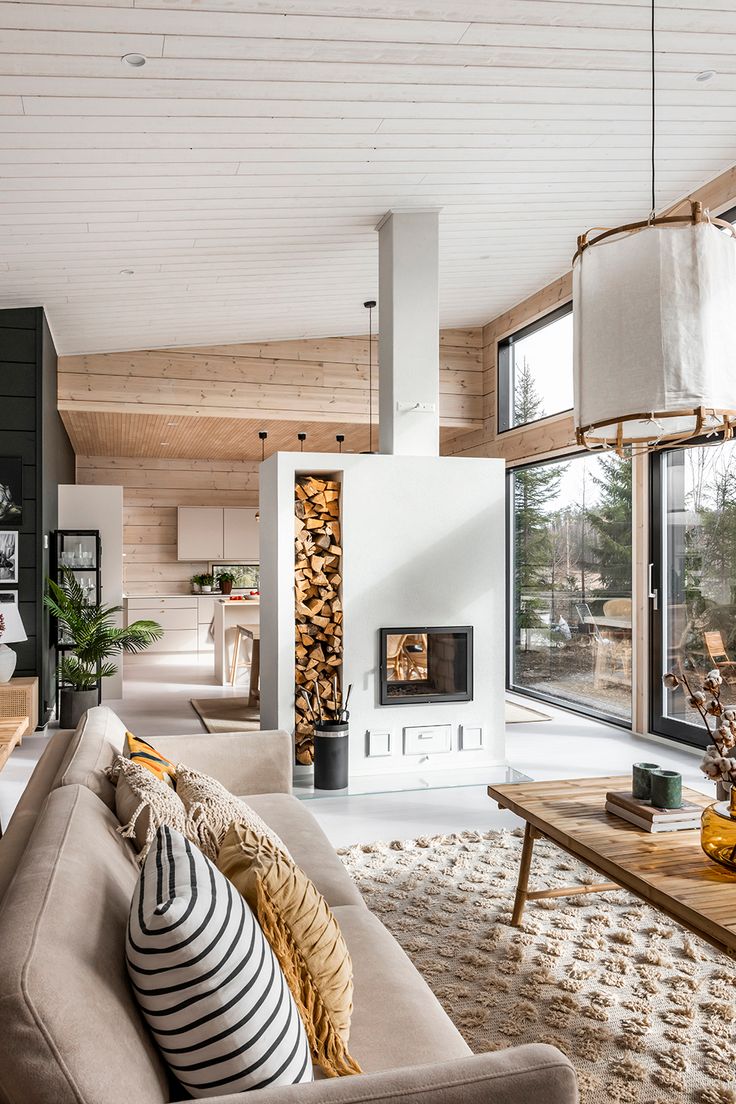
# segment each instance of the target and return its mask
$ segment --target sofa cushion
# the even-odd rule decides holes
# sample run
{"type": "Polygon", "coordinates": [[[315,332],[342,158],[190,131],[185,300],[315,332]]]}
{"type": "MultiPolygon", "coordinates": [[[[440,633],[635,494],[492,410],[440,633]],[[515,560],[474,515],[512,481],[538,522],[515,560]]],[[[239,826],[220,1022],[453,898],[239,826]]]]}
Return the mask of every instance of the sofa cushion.
{"type": "Polygon", "coordinates": [[[364,905],[363,898],[318,823],[302,801],[292,795],[276,793],[268,794],[249,795],[243,798],[284,841],[293,860],[304,870],[331,907],[338,905],[364,905]]]}
{"type": "Polygon", "coordinates": [[[225,786],[212,776],[191,768],[182,763],[176,763],[176,791],[185,807],[190,827],[190,837],[212,861],[216,861],[219,848],[233,820],[244,821],[255,831],[270,839],[277,848],[289,850],[275,831],[243,800],[234,796],[225,786]]]}
{"type": "Polygon", "coordinates": [[[337,906],[334,911],[353,962],[354,1002],[350,1039],[351,1053],[366,1074],[407,1066],[446,1061],[468,1056],[471,1051],[425,982],[394,938],[374,915],[364,906],[337,906]]]}
{"type": "Polygon", "coordinates": [[[0,1099],[6,1104],[131,1104],[161,1104],[168,1099],[167,1074],[133,998],[126,975],[124,949],[127,919],[139,872],[130,847],[118,836],[116,817],[87,787],[66,785],[50,792],[20,865],[0,907],[0,1022],[3,1026],[3,1056],[0,1065],[0,1099]]]}
{"type": "Polygon", "coordinates": [[[61,764],[67,752],[72,733],[68,730],[59,730],[51,737],[34,769],[30,779],[0,840],[0,902],[12,878],[19,860],[31,835],[38,814],[55,782],[61,764]]]}
{"type": "Polygon", "coordinates": [[[115,784],[115,811],[120,824],[119,832],[125,839],[134,839],[137,850],[137,860],[142,863],[146,856],[159,826],[166,823],[183,834],[187,834],[187,816],[183,802],[171,785],[163,781],[147,768],[132,760],[118,755],[110,771],[110,778],[115,784]]]}
{"type": "Polygon", "coordinates": [[[224,839],[217,858],[218,867],[236,887],[255,914],[280,963],[304,1023],[314,1059],[332,1077],[362,1072],[348,1052],[353,988],[350,956],[336,920],[328,904],[302,869],[269,839],[256,832],[246,823],[233,822],[224,839]]]}
{"type": "Polygon", "coordinates": [[[56,784],[61,786],[74,785],[85,785],[102,800],[111,811],[115,809],[115,787],[104,772],[112,765],[114,760],[122,752],[126,731],[124,724],[113,711],[104,706],[97,706],[87,711],[71,738],[67,754],[61,766],[56,784]]]}
{"type": "Polygon", "coordinates": [[[175,787],[176,775],[175,764],[160,753],[148,742],[126,731],[124,740],[123,755],[127,758],[148,770],[155,778],[171,787],[175,787]]]}
{"type": "Polygon", "coordinates": [[[221,1092],[238,1093],[271,1085],[288,1085],[312,1081],[312,1067],[306,1033],[286,980],[254,914],[229,880],[184,836],[165,825],[159,829],[142,870],[131,906],[126,949],[129,975],[141,1007],[164,1056],[180,1083],[196,1098],[217,1097],[221,1092]]]}

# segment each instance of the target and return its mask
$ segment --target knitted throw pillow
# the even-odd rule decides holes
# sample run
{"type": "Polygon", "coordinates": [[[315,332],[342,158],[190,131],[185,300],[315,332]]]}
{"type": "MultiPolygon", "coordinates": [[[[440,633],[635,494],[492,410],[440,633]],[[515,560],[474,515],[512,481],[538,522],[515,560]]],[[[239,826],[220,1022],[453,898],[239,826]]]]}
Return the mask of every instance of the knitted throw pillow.
{"type": "Polygon", "coordinates": [[[176,792],[183,802],[188,818],[188,836],[207,856],[215,862],[221,844],[232,822],[238,820],[247,824],[258,834],[270,840],[276,848],[281,849],[288,855],[288,850],[280,838],[247,803],[234,796],[218,781],[212,777],[187,767],[181,763],[176,765],[176,792]]]}
{"type": "Polygon", "coordinates": [[[187,835],[187,814],[183,803],[171,786],[160,780],[149,770],[137,763],[122,756],[118,756],[106,773],[116,787],[115,794],[116,813],[121,826],[117,830],[124,838],[133,838],[138,849],[137,859],[139,863],[143,862],[159,827],[166,824],[187,835]]]}
{"type": "Polygon", "coordinates": [[[353,975],[351,959],[337,921],[327,903],[311,881],[291,858],[248,824],[241,821],[232,824],[220,846],[217,866],[238,889],[254,912],[281,966],[304,1023],[314,1059],[330,1077],[362,1072],[347,1050],[352,1012],[353,975]]]}

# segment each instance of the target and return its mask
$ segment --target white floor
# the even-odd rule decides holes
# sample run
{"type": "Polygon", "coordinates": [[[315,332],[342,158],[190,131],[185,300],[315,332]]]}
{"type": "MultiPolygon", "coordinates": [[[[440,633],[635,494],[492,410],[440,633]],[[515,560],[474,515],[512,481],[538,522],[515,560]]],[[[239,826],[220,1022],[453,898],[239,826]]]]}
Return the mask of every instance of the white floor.
{"type": "MultiPolygon", "coordinates": [[[[632,763],[642,759],[682,772],[684,784],[711,794],[712,786],[699,772],[700,753],[662,742],[633,736],[630,732],[531,701],[531,707],[550,714],[552,720],[507,725],[507,757],[509,765],[537,780],[628,773],[632,763]]],[[[515,818],[498,810],[484,792],[488,779],[479,779],[478,786],[310,800],[309,806],[336,847],[380,839],[406,838],[515,824],[515,818]]],[[[211,672],[211,659],[200,662],[189,656],[157,655],[139,657],[127,662],[123,700],[106,702],[118,713],[132,732],[153,740],[157,734],[205,732],[188,699],[243,693],[243,687],[233,690],[215,685],[211,672]]],[[[5,825],[49,736],[36,734],[26,737],[0,775],[0,817],[5,825]]]]}

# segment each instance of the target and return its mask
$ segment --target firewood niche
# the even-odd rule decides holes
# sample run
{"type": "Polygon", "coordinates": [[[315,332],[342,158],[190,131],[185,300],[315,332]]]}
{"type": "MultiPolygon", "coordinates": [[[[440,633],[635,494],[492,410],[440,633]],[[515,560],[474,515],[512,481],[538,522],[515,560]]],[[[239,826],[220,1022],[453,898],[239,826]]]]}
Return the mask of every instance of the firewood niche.
{"type": "Polygon", "coordinates": [[[318,698],[324,712],[335,710],[335,676],[340,700],[343,650],[343,610],[341,598],[342,566],[342,550],[340,516],[340,482],[315,475],[298,475],[295,484],[295,752],[297,763],[308,765],[314,761],[314,725],[302,690],[308,690],[315,712],[318,698]]]}

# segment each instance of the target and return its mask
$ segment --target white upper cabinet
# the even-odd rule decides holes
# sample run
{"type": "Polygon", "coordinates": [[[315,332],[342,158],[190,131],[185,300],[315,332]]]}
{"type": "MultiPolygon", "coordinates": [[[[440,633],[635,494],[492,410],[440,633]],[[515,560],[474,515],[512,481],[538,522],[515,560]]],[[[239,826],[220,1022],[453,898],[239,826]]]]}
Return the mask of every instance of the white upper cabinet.
{"type": "Polygon", "coordinates": [[[208,561],[221,560],[223,556],[223,509],[215,507],[178,507],[178,559],[186,561],[208,561]]]}
{"type": "Polygon", "coordinates": [[[256,519],[257,510],[245,508],[224,508],[224,545],[223,557],[226,561],[239,562],[259,561],[259,525],[256,519]]]}
{"type": "Polygon", "coordinates": [[[256,518],[257,510],[253,508],[189,507],[178,507],[178,561],[223,561],[236,563],[259,562],[259,526],[256,518]]]}

